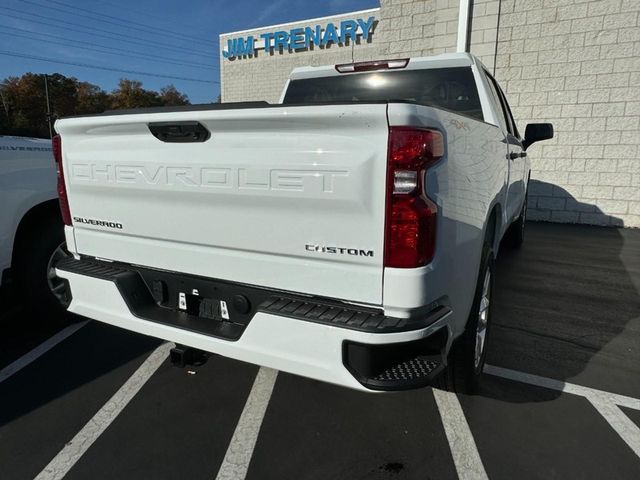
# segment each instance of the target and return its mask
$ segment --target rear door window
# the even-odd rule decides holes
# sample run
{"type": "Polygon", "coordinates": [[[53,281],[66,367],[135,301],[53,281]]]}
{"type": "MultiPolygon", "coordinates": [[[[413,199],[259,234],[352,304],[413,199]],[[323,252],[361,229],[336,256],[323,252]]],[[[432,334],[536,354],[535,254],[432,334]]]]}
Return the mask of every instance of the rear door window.
{"type": "Polygon", "coordinates": [[[516,138],[520,138],[519,133],[505,95],[496,80],[485,70],[485,75],[487,76],[492,94],[497,105],[500,105],[502,113],[508,132],[516,138]]]}
{"type": "Polygon", "coordinates": [[[506,96],[498,84],[498,92],[500,96],[504,109],[511,125],[511,129],[510,133],[512,133],[516,138],[520,138],[520,135],[509,105],[507,101],[506,96]]]}

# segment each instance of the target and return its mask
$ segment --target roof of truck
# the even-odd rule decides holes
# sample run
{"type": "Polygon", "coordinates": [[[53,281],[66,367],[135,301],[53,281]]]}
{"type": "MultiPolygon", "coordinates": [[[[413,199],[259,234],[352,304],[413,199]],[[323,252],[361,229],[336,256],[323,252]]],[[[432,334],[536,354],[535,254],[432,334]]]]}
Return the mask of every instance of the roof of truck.
{"type": "MultiPolygon", "coordinates": [[[[413,69],[436,68],[459,67],[470,66],[480,62],[477,58],[469,53],[447,53],[437,55],[421,57],[411,57],[405,69],[409,70],[413,69]]],[[[332,76],[347,75],[352,73],[341,73],[336,70],[335,65],[325,65],[321,66],[309,66],[294,68],[289,77],[292,80],[332,76]]],[[[380,59],[382,61],[391,60],[393,59],[380,59]]],[[[398,57],[399,60],[404,57],[398,57]]]]}

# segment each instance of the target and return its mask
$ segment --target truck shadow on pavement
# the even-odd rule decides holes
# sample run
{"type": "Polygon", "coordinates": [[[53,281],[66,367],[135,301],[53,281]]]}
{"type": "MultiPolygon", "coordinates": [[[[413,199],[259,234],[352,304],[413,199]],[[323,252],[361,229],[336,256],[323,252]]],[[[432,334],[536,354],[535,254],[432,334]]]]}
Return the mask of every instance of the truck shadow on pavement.
{"type": "MultiPolygon", "coordinates": [[[[501,247],[496,266],[493,320],[487,363],[498,366],[635,397],[640,397],[640,236],[640,230],[534,222],[528,222],[524,246],[519,251],[501,247]]],[[[557,397],[561,392],[536,388],[534,395],[506,391],[496,377],[486,376],[481,395],[514,402],[546,401],[557,397]]],[[[594,206],[578,202],[560,187],[535,181],[536,187],[553,187],[553,192],[571,202],[575,209],[603,214],[594,206]]],[[[612,224],[621,224],[620,219],[612,219],[612,224]]]]}
{"type": "MultiPolygon", "coordinates": [[[[0,412],[0,428],[34,411],[45,409],[55,409],[55,401],[78,389],[111,391],[114,385],[124,382],[137,366],[161,341],[154,338],[131,334],[123,330],[95,322],[91,322],[6,379],[0,377],[0,396],[3,400],[0,412]]],[[[61,316],[37,317],[29,313],[17,299],[10,286],[5,286],[0,294],[0,370],[6,367],[68,326],[87,319],[70,313],[61,316]]],[[[91,401],[81,401],[85,405],[96,402],[91,408],[99,408],[103,399],[91,397],[91,401]]],[[[0,431],[0,437],[7,433],[0,431]]]]}

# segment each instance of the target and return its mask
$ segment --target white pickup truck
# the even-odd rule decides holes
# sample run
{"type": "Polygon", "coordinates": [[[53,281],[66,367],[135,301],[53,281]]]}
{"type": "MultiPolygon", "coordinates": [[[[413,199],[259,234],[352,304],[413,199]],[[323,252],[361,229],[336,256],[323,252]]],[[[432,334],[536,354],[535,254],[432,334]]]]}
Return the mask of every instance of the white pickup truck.
{"type": "Polygon", "coordinates": [[[521,139],[501,88],[476,58],[467,53],[294,69],[279,104],[241,103],[113,112],[56,121],[56,156],[63,186],[62,201],[68,249],[74,256],[57,264],[57,273],[71,284],[70,311],[117,326],[201,350],[361,390],[382,391],[416,388],[440,381],[446,387],[471,390],[478,384],[485,358],[495,252],[508,229],[515,245],[523,240],[529,167],[525,151],[533,142],[553,137],[551,124],[530,124],[521,139]]]}
{"type": "Polygon", "coordinates": [[[56,166],[53,160],[51,140],[25,137],[0,136],[0,261],[1,287],[6,287],[10,279],[15,287],[10,291],[21,297],[27,310],[43,320],[50,321],[53,314],[61,314],[67,299],[67,291],[65,283],[55,276],[53,264],[65,256],[63,223],[60,217],[56,187],[56,166]]]}

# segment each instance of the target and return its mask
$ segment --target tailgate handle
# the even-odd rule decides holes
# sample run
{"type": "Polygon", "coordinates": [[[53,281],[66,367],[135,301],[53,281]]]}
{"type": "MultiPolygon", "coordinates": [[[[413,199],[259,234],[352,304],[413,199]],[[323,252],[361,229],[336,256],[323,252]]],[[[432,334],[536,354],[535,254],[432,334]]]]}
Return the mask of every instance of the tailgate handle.
{"type": "Polygon", "coordinates": [[[171,143],[191,143],[204,142],[210,138],[210,131],[200,123],[196,121],[180,121],[178,122],[159,122],[149,123],[148,127],[152,134],[158,139],[164,142],[171,143]]]}

